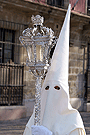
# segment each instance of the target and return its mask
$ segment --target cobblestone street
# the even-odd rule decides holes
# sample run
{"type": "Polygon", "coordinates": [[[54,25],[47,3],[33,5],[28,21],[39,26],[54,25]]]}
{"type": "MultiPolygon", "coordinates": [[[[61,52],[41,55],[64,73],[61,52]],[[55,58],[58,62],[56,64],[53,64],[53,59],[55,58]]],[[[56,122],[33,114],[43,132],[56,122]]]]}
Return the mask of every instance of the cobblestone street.
{"type": "Polygon", "coordinates": [[[22,135],[25,128],[25,126],[29,118],[30,117],[26,117],[26,118],[15,120],[4,121],[0,121],[0,135],[22,135]]]}
{"type": "MultiPolygon", "coordinates": [[[[25,126],[28,121],[29,117],[27,117],[22,119],[16,120],[4,121],[0,121],[0,135],[23,135],[23,132],[25,128],[25,126]]],[[[83,119],[86,131],[87,135],[90,135],[90,113],[82,112],[81,115],[83,119]]]]}

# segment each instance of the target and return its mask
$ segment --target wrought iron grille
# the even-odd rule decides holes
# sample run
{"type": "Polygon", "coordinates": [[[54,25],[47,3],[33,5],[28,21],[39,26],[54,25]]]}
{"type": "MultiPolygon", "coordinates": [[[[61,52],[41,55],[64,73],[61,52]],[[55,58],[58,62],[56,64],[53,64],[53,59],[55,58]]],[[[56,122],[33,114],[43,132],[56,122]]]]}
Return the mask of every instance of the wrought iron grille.
{"type": "Polygon", "coordinates": [[[0,105],[22,105],[23,95],[23,79],[24,65],[15,64],[11,62],[6,64],[4,63],[0,64],[0,105]]]}
{"type": "Polygon", "coordinates": [[[28,25],[22,24],[6,21],[0,20],[0,106],[3,105],[22,105],[23,97],[23,85],[24,87],[23,81],[24,71],[24,67],[23,63],[25,62],[26,58],[24,57],[26,53],[24,48],[20,45],[19,38],[23,30],[28,27],[28,25]]]}

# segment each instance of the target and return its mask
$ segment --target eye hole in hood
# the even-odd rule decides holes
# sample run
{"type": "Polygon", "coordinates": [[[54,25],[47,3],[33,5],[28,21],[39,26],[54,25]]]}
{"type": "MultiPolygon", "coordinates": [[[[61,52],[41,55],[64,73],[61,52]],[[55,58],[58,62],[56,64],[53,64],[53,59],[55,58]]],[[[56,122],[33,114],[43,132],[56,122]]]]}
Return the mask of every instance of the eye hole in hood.
{"type": "Polygon", "coordinates": [[[57,90],[60,90],[60,87],[58,86],[53,87],[57,90]]]}
{"type": "Polygon", "coordinates": [[[49,86],[46,86],[45,90],[49,90],[49,86]]]}

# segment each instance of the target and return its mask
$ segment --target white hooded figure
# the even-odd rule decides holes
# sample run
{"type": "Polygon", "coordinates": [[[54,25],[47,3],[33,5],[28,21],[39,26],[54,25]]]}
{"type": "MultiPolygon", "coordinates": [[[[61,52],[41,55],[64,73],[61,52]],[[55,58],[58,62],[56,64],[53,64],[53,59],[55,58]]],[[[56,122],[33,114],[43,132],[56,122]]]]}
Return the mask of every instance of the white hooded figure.
{"type": "Polygon", "coordinates": [[[69,31],[70,17],[70,13],[71,5],[69,5],[69,6],[64,23],[61,31],[59,37],[54,53],[51,61],[51,65],[47,74],[44,82],[42,87],[41,94],[41,125],[42,126],[37,126],[36,130],[38,131],[33,130],[35,128],[34,124],[34,111],[33,113],[25,128],[24,135],[33,135],[31,134],[38,135],[53,135],[86,135],[82,120],[80,115],[78,111],[77,110],[72,108],[69,102],[69,95],[68,78],[68,74],[69,56],[69,31]],[[31,126],[32,127],[32,133],[31,130],[31,126]],[[44,126],[45,128],[45,133],[44,130],[44,126]],[[34,133],[37,132],[36,134],[34,133]],[[43,126],[43,130],[42,128],[43,126]]]}

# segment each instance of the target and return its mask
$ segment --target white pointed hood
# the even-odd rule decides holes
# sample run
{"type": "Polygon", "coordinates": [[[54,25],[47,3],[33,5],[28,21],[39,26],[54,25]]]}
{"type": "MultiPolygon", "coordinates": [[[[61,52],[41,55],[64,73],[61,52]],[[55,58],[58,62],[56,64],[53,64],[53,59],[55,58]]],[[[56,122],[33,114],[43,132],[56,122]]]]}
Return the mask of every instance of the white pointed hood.
{"type": "Polygon", "coordinates": [[[71,6],[69,4],[69,6],[65,20],[61,31],[59,37],[54,53],[52,58],[51,65],[51,66],[48,73],[46,77],[46,81],[59,81],[61,85],[66,91],[67,95],[69,92],[67,88],[68,88],[68,71],[69,55],[69,31],[70,15],[70,10],[71,6]]]}
{"type": "MultiPolygon", "coordinates": [[[[82,120],[80,115],[78,111],[72,108],[69,102],[69,98],[68,79],[68,72],[69,54],[69,32],[70,14],[70,10],[71,6],[69,4],[69,6],[64,23],[55,49],[52,59],[51,64],[51,66],[47,74],[44,82],[42,87],[41,96],[41,125],[45,126],[46,127],[56,135],[67,135],[75,129],[79,128],[84,130],[84,128],[82,120]],[[56,89],[57,87],[61,89],[56,89]],[[44,88],[48,88],[47,90],[44,88]]],[[[32,134],[31,133],[31,125],[35,124],[34,123],[34,112],[26,127],[25,133],[27,130],[28,128],[30,135],[32,134]]],[[[29,134],[23,134],[25,135],[29,135],[29,134]]]]}

